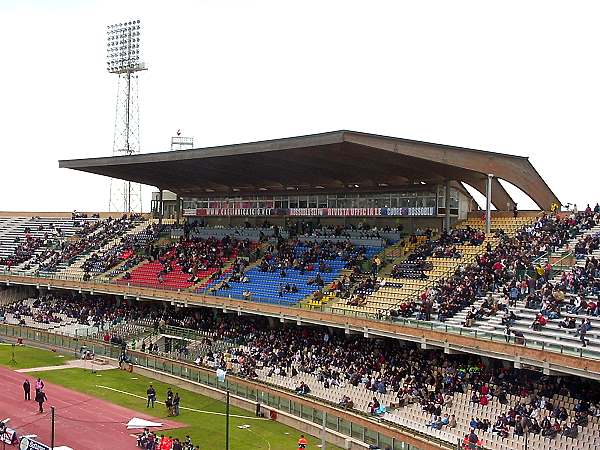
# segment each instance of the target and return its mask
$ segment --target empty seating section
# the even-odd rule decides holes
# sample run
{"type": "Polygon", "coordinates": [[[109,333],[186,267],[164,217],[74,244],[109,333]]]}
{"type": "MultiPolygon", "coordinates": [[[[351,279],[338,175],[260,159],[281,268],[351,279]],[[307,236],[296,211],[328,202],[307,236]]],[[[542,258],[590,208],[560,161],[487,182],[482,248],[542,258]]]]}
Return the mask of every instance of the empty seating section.
{"type": "Polygon", "coordinates": [[[253,241],[258,241],[264,237],[269,238],[275,236],[278,232],[284,238],[288,238],[289,234],[285,231],[281,231],[271,227],[257,228],[235,227],[202,227],[190,225],[183,228],[172,228],[170,233],[172,238],[177,239],[183,236],[186,232],[189,238],[195,238],[204,239],[213,238],[222,239],[228,236],[241,240],[247,239],[253,241]]]}
{"type": "MultiPolygon", "coordinates": [[[[164,268],[160,261],[150,261],[142,264],[131,271],[129,279],[119,279],[117,283],[125,284],[149,286],[150,287],[160,287],[180,289],[186,289],[194,284],[189,280],[190,275],[183,272],[182,268],[177,264],[172,264],[171,269],[168,273],[163,274],[160,281],[158,275],[163,272],[164,268]]],[[[211,269],[200,273],[206,273],[206,277],[218,269],[211,269]]]]}
{"type": "MultiPolygon", "coordinates": [[[[532,223],[536,220],[535,216],[502,217],[496,217],[492,216],[491,221],[491,231],[501,230],[510,236],[514,236],[518,230],[532,223]]],[[[454,228],[463,229],[468,227],[481,230],[485,229],[486,222],[483,216],[482,217],[470,218],[456,224],[454,228]]]]}
{"type": "MultiPolygon", "coordinates": [[[[361,230],[355,229],[341,229],[343,228],[331,229],[325,228],[323,229],[315,229],[305,233],[293,234],[299,241],[304,242],[336,241],[337,240],[349,241],[357,245],[379,246],[381,241],[385,241],[389,244],[395,243],[401,239],[401,234],[398,230],[380,229],[361,230]]],[[[291,234],[288,230],[270,226],[260,227],[205,227],[191,224],[181,228],[174,227],[171,231],[171,238],[178,238],[183,236],[187,233],[189,238],[205,238],[213,237],[222,238],[226,236],[230,236],[239,239],[249,239],[254,241],[258,241],[264,238],[269,238],[277,236],[285,239],[289,239],[291,234]]]]}
{"type": "Polygon", "coordinates": [[[208,285],[208,289],[215,295],[240,299],[249,299],[257,301],[288,304],[294,304],[306,297],[318,291],[340,277],[342,270],[348,267],[350,262],[355,263],[356,259],[369,260],[381,251],[382,247],[369,247],[355,246],[346,241],[335,242],[324,240],[317,242],[294,241],[289,244],[293,247],[293,256],[286,257],[279,255],[267,255],[259,266],[249,268],[243,274],[243,280],[231,281],[231,276],[226,274],[218,280],[208,285]],[[307,255],[314,251],[320,256],[308,257],[307,255]],[[323,256],[322,250],[326,250],[326,257],[323,256]]]}

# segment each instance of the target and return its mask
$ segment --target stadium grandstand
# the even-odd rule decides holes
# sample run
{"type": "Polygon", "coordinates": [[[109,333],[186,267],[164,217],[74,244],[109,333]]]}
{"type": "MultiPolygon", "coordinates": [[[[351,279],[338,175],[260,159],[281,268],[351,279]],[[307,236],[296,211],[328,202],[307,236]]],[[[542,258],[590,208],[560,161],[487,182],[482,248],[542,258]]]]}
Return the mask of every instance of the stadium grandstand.
{"type": "Polygon", "coordinates": [[[157,187],[149,214],[67,213],[0,213],[0,338],[72,350],[86,346],[98,358],[118,358],[175,383],[198,383],[218,389],[216,373],[227,373],[226,384],[240,406],[323,438],[342,449],[396,449],[561,450],[600,449],[600,204],[567,211],[527,158],[349,131],[336,132],[235,145],[139,155],[59,161],[61,167],[157,187]],[[539,211],[521,211],[500,180],[518,187],[538,205],[539,211]],[[479,208],[465,184],[486,196],[486,208],[479,208]]]}

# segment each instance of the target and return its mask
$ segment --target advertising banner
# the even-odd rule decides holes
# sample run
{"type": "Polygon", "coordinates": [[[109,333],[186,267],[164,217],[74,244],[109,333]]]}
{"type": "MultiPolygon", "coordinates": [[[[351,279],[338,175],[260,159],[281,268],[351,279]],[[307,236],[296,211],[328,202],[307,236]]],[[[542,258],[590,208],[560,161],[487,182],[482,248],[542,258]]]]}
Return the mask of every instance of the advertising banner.
{"type": "Polygon", "coordinates": [[[208,217],[229,216],[283,216],[306,217],[382,217],[391,216],[395,217],[408,216],[431,216],[435,214],[435,207],[406,207],[404,208],[288,208],[210,208],[188,209],[184,209],[184,216],[208,217]]]}
{"type": "Polygon", "coordinates": [[[19,449],[22,450],[51,450],[49,446],[46,445],[36,441],[34,439],[26,437],[22,437],[20,441],[19,449]]]}

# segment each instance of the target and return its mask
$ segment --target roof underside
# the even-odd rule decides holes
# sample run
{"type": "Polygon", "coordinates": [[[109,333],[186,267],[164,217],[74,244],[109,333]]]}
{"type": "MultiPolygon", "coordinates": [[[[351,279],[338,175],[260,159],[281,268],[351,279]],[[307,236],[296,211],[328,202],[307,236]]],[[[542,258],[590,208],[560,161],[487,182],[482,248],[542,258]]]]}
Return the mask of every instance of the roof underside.
{"type": "MultiPolygon", "coordinates": [[[[290,188],[312,191],[318,189],[337,191],[356,185],[363,189],[403,187],[417,183],[440,183],[451,180],[467,183],[481,192],[485,190],[485,181],[489,172],[510,182],[528,194],[541,208],[548,209],[552,203],[560,202],[526,158],[501,154],[348,131],[339,131],[306,136],[233,145],[139,155],[59,161],[59,167],[72,169],[145,184],[172,191],[184,197],[204,196],[209,192],[237,195],[265,191],[285,191],[290,188]]],[[[493,202],[498,209],[511,208],[514,203],[500,183],[495,182],[492,190],[493,202]]]]}

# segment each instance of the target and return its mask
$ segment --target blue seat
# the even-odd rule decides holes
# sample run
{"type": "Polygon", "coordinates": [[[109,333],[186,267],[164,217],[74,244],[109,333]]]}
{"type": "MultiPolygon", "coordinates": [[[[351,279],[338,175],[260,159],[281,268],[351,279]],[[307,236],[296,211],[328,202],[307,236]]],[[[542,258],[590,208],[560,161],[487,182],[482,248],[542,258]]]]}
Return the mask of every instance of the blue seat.
{"type": "MultiPolygon", "coordinates": [[[[310,278],[315,278],[318,272],[326,285],[332,282],[339,277],[342,270],[346,266],[347,262],[338,257],[333,259],[318,260],[315,265],[316,269],[302,273],[295,269],[286,269],[286,277],[281,277],[279,271],[273,272],[263,272],[257,267],[245,272],[250,282],[246,283],[236,282],[229,282],[230,288],[217,290],[216,295],[224,297],[243,299],[243,291],[249,291],[252,295],[252,300],[260,302],[295,304],[318,290],[316,286],[307,285],[310,278]],[[279,293],[279,286],[284,287],[287,283],[296,285],[298,292],[294,293],[283,292],[280,298],[279,293]],[[322,273],[317,270],[322,261],[332,270],[322,273]]],[[[365,252],[366,258],[371,259],[381,251],[381,247],[366,247],[365,252]]],[[[306,250],[306,246],[299,244],[294,250],[296,256],[300,255],[306,250]]],[[[230,275],[226,274],[219,279],[210,283],[208,289],[220,283],[230,275]]]]}

